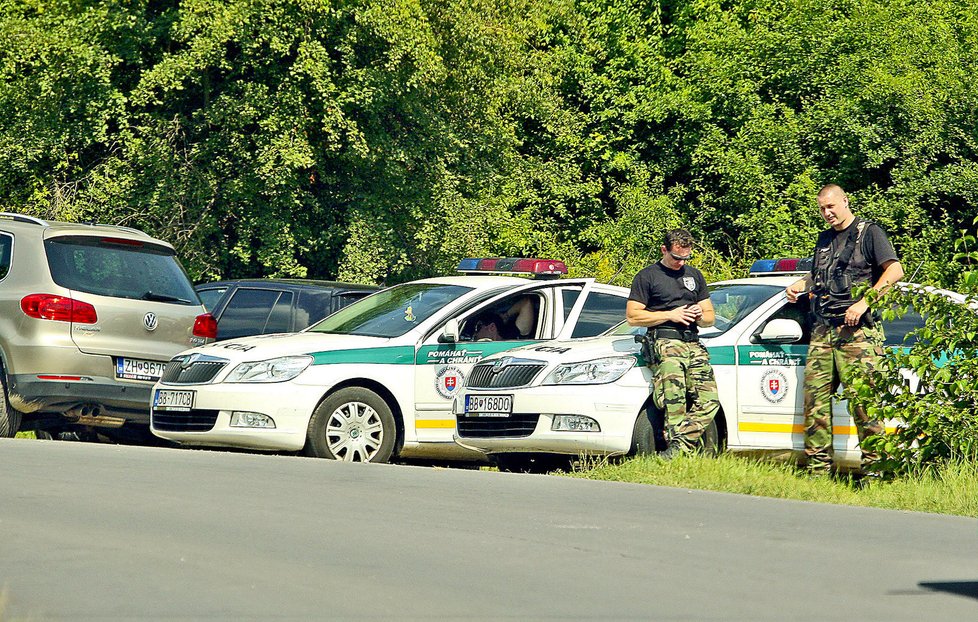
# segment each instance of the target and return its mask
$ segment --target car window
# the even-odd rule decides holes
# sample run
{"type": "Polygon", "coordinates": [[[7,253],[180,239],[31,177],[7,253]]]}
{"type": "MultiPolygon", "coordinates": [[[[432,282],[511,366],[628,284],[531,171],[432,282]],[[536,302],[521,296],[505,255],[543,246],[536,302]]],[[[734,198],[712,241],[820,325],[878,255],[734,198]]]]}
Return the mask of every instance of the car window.
{"type": "Polygon", "coordinates": [[[571,336],[573,338],[594,336],[600,334],[612,326],[618,324],[625,315],[627,299],[624,297],[606,293],[591,291],[585,302],[578,321],[571,336]]]}
{"type": "Polygon", "coordinates": [[[302,330],[327,316],[334,311],[331,307],[333,297],[331,292],[325,291],[304,290],[300,292],[296,303],[295,320],[295,330],[302,330]]]}
{"type": "Polygon", "coordinates": [[[909,347],[915,344],[918,340],[917,336],[910,333],[924,326],[925,322],[924,318],[916,311],[910,308],[904,315],[893,320],[883,322],[883,327],[885,339],[883,343],[887,346],[902,346],[909,347]]]}
{"type": "Polygon", "coordinates": [[[52,276],[57,284],[70,289],[104,296],[196,305],[201,303],[188,278],[170,248],[135,240],[82,236],[66,236],[45,240],[45,249],[52,276]]]}
{"type": "Polygon", "coordinates": [[[5,278],[9,272],[11,261],[13,237],[8,234],[2,234],[0,237],[0,279],[5,278]]]}
{"type": "Polygon", "coordinates": [[[239,288],[233,295],[222,312],[218,322],[218,339],[224,339],[261,334],[265,332],[281,332],[289,330],[288,317],[282,322],[281,306],[276,307],[281,298],[285,298],[285,304],[291,307],[292,293],[269,289],[239,288]],[[272,313],[277,307],[279,312],[273,321],[272,313]],[[268,330],[269,325],[272,329],[268,330]]]}
{"type": "Polygon", "coordinates": [[[292,329],[291,324],[294,293],[287,291],[281,292],[277,300],[274,304],[262,332],[264,334],[288,332],[292,329]]]}
{"type": "Polygon", "coordinates": [[[716,315],[714,326],[708,331],[704,331],[704,336],[715,337],[723,334],[742,320],[759,307],[763,303],[769,300],[784,288],[777,286],[753,284],[710,285],[710,296],[716,315]]]}
{"type": "Polygon", "coordinates": [[[405,334],[446,306],[472,290],[470,287],[432,283],[407,283],[384,290],[349,305],[309,328],[313,332],[350,334],[391,338],[405,334]]]}
{"type": "Polygon", "coordinates": [[[518,294],[500,299],[469,316],[461,326],[459,336],[460,341],[498,340],[531,340],[540,338],[542,327],[540,320],[546,308],[544,298],[536,292],[518,294]]]}
{"type": "Polygon", "coordinates": [[[565,323],[576,302],[579,297],[581,292],[581,288],[562,288],[561,293],[563,312],[563,319],[565,323]]]}
{"type": "Polygon", "coordinates": [[[217,288],[210,288],[197,290],[198,295],[203,305],[208,312],[212,311],[228,289],[227,287],[219,287],[217,288]]]}

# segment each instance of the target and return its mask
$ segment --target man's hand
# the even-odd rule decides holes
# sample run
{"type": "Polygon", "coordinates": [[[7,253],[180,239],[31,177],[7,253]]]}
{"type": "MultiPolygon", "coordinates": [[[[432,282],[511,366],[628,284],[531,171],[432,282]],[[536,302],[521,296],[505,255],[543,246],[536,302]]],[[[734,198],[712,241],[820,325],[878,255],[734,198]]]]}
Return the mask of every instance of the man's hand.
{"type": "Polygon", "coordinates": [[[857,326],[859,323],[862,317],[868,309],[868,303],[863,299],[861,299],[846,310],[845,317],[845,324],[848,326],[857,326]]]}
{"type": "Polygon", "coordinates": [[[795,303],[798,299],[805,291],[807,287],[807,283],[806,279],[801,279],[786,287],[786,294],[787,300],[791,303],[795,303]]]}
{"type": "Polygon", "coordinates": [[[685,306],[679,307],[669,312],[669,319],[674,322],[687,326],[695,322],[698,317],[702,315],[702,308],[698,305],[687,305],[685,306]]]}

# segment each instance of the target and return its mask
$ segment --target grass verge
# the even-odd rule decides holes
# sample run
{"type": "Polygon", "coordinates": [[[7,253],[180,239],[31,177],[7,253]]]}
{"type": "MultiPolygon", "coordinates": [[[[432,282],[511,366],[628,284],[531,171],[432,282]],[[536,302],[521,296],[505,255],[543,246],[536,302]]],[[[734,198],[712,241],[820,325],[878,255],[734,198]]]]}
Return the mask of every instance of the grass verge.
{"type": "Polygon", "coordinates": [[[893,481],[873,482],[862,488],[857,487],[847,478],[811,477],[791,464],[772,462],[724,454],[716,458],[685,456],[667,462],[654,457],[638,457],[617,463],[599,462],[575,470],[567,476],[598,480],[617,481],[716,491],[817,502],[978,517],[978,462],[951,463],[935,471],[893,481]]]}

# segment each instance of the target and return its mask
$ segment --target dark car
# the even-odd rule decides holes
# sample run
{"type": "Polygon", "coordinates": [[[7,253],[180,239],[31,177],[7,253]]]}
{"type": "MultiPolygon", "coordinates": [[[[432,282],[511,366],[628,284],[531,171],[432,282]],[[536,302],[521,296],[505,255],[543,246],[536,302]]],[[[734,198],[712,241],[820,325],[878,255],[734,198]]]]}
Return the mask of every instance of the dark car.
{"type": "Polygon", "coordinates": [[[217,339],[224,339],[261,334],[300,331],[347,305],[380,289],[376,286],[314,280],[282,279],[242,279],[206,283],[194,286],[204,306],[217,318],[217,339]]]}

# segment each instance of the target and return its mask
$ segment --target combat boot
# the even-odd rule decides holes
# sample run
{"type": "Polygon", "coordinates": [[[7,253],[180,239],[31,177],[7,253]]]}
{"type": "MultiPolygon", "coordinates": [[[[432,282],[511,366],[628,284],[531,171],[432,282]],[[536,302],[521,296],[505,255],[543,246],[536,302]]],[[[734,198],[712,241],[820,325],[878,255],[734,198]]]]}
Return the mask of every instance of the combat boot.
{"type": "Polygon", "coordinates": [[[656,455],[661,459],[667,461],[671,460],[679,456],[687,453],[685,445],[681,442],[677,440],[673,440],[668,443],[667,448],[656,455]]]}

